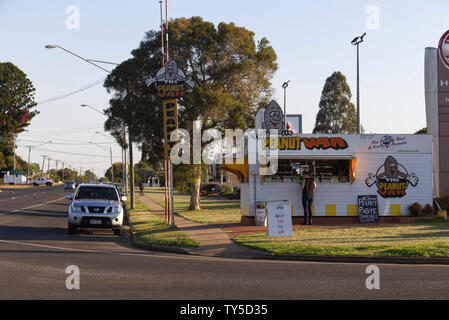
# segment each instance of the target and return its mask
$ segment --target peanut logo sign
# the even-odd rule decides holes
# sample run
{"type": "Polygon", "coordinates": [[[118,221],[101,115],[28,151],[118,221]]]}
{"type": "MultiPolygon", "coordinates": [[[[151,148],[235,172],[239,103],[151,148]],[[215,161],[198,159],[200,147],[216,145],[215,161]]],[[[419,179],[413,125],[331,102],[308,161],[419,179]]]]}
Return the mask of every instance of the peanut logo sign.
{"type": "Polygon", "coordinates": [[[149,87],[155,84],[158,96],[164,99],[167,98],[176,98],[184,96],[184,91],[186,87],[193,88],[195,83],[188,79],[182,70],[178,68],[177,64],[175,60],[170,60],[167,64],[160,69],[154,78],[152,77],[147,77],[145,80],[147,86],[149,87]]]}
{"type": "Polygon", "coordinates": [[[419,180],[415,173],[409,174],[407,170],[403,165],[399,164],[395,158],[389,155],[385,160],[384,164],[379,167],[375,174],[370,173],[368,177],[365,181],[368,187],[372,187],[375,183],[379,191],[377,191],[379,195],[385,198],[391,198],[402,197],[406,195],[406,190],[410,184],[414,187],[418,184],[419,180]]]}

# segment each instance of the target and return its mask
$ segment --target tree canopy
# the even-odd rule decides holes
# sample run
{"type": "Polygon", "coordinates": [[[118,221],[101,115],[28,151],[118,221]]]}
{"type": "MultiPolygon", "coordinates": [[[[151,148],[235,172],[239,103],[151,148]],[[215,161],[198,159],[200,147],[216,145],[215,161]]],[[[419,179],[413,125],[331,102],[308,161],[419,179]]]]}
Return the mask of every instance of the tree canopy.
{"type": "MultiPolygon", "coordinates": [[[[180,18],[169,21],[169,55],[195,84],[194,88],[190,90],[179,101],[179,127],[191,132],[193,121],[201,119],[203,131],[210,128],[221,129],[244,129],[253,126],[255,114],[260,106],[267,104],[271,97],[272,92],[270,80],[277,68],[276,55],[268,40],[263,38],[256,42],[254,33],[233,23],[221,23],[217,26],[198,17],[180,18]]],[[[134,141],[142,142],[142,158],[147,161],[156,169],[163,159],[163,148],[162,103],[153,90],[145,85],[145,79],[149,76],[154,76],[162,66],[161,37],[160,31],[148,31],[137,49],[132,51],[132,58],[117,66],[107,78],[104,84],[108,91],[114,93],[110,106],[105,112],[109,116],[104,128],[116,137],[122,135],[124,127],[129,127],[129,131],[134,141]]],[[[190,165],[189,170],[197,174],[187,177],[194,185],[195,209],[199,208],[199,186],[201,174],[201,166],[190,165]]]]}
{"type": "Polygon", "coordinates": [[[29,124],[31,120],[38,112],[32,109],[37,105],[34,99],[35,89],[25,73],[13,64],[9,62],[4,63],[0,63],[0,169],[6,168],[10,170],[13,166],[13,137],[24,130],[29,124]]]}
{"type": "Polygon", "coordinates": [[[316,118],[315,128],[313,129],[313,133],[328,134],[357,133],[356,127],[357,121],[355,107],[350,101],[352,95],[349,86],[346,81],[346,77],[340,72],[337,71],[327,78],[321,95],[318,112],[316,118]]]}

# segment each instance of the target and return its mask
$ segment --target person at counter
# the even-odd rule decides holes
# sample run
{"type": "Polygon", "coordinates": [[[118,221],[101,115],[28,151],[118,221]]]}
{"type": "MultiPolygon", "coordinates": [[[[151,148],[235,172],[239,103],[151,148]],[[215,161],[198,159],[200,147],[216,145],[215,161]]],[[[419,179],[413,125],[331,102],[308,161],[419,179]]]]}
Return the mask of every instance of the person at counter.
{"type": "Polygon", "coordinates": [[[301,185],[302,193],[302,200],[304,211],[304,225],[311,225],[312,223],[312,205],[313,201],[314,189],[316,189],[316,183],[312,177],[311,179],[309,172],[307,172],[307,171],[303,173],[303,177],[301,185]]]}

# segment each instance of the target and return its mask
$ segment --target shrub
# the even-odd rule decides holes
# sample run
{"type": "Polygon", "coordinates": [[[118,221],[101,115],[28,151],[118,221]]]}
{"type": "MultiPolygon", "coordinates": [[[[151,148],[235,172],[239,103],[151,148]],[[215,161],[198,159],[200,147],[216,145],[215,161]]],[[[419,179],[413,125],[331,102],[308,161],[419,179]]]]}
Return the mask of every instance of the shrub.
{"type": "Polygon", "coordinates": [[[426,204],[426,205],[423,210],[424,217],[425,216],[433,216],[435,211],[433,207],[430,204],[426,204]]]}
{"type": "Polygon", "coordinates": [[[412,204],[408,207],[408,209],[412,215],[410,216],[422,216],[423,212],[423,208],[422,205],[416,202],[412,204]]]}

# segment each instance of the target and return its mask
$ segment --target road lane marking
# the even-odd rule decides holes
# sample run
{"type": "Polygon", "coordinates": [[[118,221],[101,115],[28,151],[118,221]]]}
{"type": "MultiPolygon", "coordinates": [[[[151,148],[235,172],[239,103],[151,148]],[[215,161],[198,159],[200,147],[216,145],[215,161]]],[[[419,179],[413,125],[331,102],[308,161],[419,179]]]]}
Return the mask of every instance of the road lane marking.
{"type": "Polygon", "coordinates": [[[0,216],[12,213],[17,212],[24,210],[33,208],[44,205],[52,203],[66,198],[64,197],[60,197],[62,198],[58,198],[58,199],[43,203],[42,203],[35,205],[23,208],[10,211],[9,212],[1,213],[0,216]]]}

